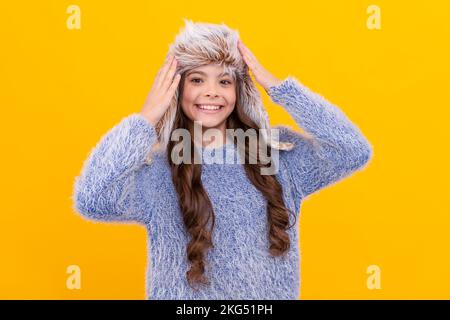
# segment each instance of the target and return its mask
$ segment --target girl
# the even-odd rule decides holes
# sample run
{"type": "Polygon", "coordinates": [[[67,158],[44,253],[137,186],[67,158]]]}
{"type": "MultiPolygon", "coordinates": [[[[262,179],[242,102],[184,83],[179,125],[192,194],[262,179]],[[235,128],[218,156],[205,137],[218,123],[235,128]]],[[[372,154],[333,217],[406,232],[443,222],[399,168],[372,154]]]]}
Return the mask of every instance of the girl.
{"type": "Polygon", "coordinates": [[[166,60],[156,77],[141,112],[129,115],[108,132],[91,152],[75,182],[73,198],[75,210],[94,221],[119,221],[136,222],[145,226],[148,232],[148,259],[146,295],[150,299],[296,299],[300,293],[300,257],[298,241],[298,219],[301,202],[311,194],[363,168],[372,156],[372,147],[356,125],[351,122],[340,109],[306,87],[292,75],[281,81],[265,69],[239,38],[238,32],[222,24],[194,23],[185,19],[186,26],[171,46],[166,60]],[[250,129],[270,129],[268,117],[248,70],[252,71],[254,77],[274,102],[284,107],[307,134],[301,134],[286,126],[277,126],[279,140],[265,133],[256,135],[257,144],[268,147],[270,159],[279,158],[279,168],[272,174],[261,174],[270,165],[262,162],[259,148],[256,162],[250,163],[252,142],[236,143],[229,138],[228,130],[244,132],[250,129]],[[225,162],[200,163],[175,161],[178,150],[174,132],[190,132],[190,147],[182,150],[184,159],[192,160],[196,155],[207,158],[217,154],[241,160],[240,164],[225,162]],[[226,138],[212,139],[195,136],[195,128],[199,123],[202,132],[212,129],[226,138]]]}

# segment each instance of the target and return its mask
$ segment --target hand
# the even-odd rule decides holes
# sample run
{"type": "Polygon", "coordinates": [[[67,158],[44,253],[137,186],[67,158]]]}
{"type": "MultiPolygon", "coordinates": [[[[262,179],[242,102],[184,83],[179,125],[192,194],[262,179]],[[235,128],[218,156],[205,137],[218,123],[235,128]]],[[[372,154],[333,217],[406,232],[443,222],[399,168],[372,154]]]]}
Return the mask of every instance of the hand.
{"type": "Polygon", "coordinates": [[[260,64],[252,52],[243,44],[241,40],[238,40],[238,47],[243,58],[246,64],[252,72],[256,81],[265,89],[266,93],[271,86],[278,85],[282,83],[282,81],[275,77],[260,64]]]}
{"type": "Polygon", "coordinates": [[[168,54],[163,65],[159,70],[155,78],[154,82],[145,102],[141,112],[153,126],[155,126],[167,110],[170,105],[170,103],[179,83],[181,77],[180,73],[174,76],[176,69],[177,61],[174,56],[168,54]]]}

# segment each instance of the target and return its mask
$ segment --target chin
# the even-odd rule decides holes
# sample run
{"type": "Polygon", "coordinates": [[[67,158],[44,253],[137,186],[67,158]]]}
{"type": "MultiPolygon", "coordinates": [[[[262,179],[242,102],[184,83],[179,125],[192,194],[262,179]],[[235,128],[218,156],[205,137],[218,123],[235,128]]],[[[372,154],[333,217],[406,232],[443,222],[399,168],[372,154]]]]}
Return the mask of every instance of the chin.
{"type": "Polygon", "coordinates": [[[217,127],[225,121],[227,119],[220,119],[208,118],[200,117],[193,120],[196,121],[200,121],[201,123],[202,128],[206,128],[205,129],[209,128],[213,128],[217,127]]]}

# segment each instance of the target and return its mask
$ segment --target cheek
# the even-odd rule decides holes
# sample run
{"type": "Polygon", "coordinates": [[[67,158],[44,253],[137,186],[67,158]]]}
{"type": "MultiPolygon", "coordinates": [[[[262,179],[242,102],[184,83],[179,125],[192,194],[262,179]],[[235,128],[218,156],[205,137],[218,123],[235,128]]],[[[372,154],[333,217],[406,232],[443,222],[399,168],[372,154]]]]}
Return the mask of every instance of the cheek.
{"type": "Polygon", "coordinates": [[[229,105],[234,106],[236,102],[236,95],[233,93],[231,94],[227,96],[226,95],[226,99],[229,105]]]}
{"type": "Polygon", "coordinates": [[[184,87],[183,95],[182,96],[181,105],[182,109],[185,113],[189,113],[189,107],[193,104],[194,98],[193,93],[192,95],[192,90],[186,87],[184,87]]]}
{"type": "Polygon", "coordinates": [[[183,97],[182,102],[183,100],[184,105],[189,106],[187,105],[192,105],[196,100],[199,93],[196,89],[188,86],[185,86],[183,93],[183,97]]]}

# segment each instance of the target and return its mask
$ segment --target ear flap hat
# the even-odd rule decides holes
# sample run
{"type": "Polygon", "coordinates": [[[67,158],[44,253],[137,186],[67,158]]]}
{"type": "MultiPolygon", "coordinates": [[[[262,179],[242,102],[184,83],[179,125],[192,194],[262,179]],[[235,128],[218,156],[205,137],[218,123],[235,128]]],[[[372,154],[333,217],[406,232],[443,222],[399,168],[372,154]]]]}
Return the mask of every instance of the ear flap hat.
{"type": "MultiPolygon", "coordinates": [[[[239,36],[239,32],[231,29],[224,24],[196,23],[184,18],[185,25],[169,48],[169,53],[173,55],[177,60],[177,68],[176,73],[182,74],[187,71],[204,65],[213,64],[219,64],[225,69],[223,70],[235,75],[235,79],[240,79],[241,86],[238,100],[243,110],[255,123],[261,129],[267,129],[259,131],[266,144],[268,144],[273,148],[280,150],[288,150],[292,149],[292,144],[288,142],[281,142],[273,139],[266,133],[271,131],[268,116],[266,111],[262,104],[260,94],[248,73],[248,67],[242,57],[237,46],[239,36]]],[[[166,150],[173,127],[177,110],[177,104],[179,96],[179,88],[177,88],[168,109],[161,119],[156,125],[156,129],[158,136],[158,148],[166,150]]]]}

